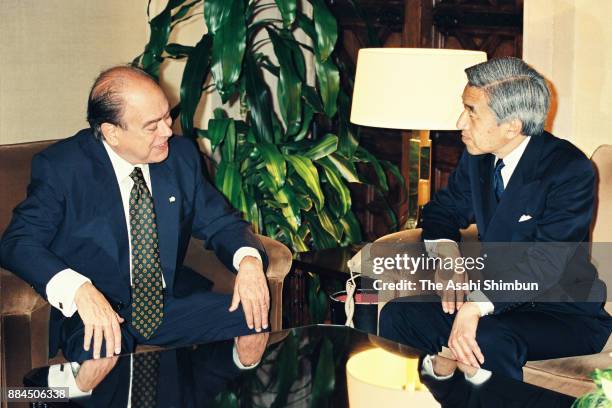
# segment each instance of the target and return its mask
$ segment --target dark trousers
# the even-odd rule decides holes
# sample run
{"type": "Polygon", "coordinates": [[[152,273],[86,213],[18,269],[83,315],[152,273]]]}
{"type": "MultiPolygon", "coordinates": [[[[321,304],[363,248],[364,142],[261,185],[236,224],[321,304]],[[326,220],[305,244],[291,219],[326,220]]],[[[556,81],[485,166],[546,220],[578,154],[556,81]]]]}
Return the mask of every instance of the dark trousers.
{"type": "MultiPolygon", "coordinates": [[[[248,328],[242,307],[233,312],[228,311],[231,301],[231,295],[216,293],[202,290],[193,293],[186,297],[178,298],[166,296],[164,300],[164,317],[161,324],[150,338],[146,339],[138,333],[130,323],[131,308],[119,312],[125,320],[121,327],[122,344],[121,353],[132,353],[137,345],[142,344],[169,347],[179,347],[194,344],[211,342],[256,333],[248,328]]],[[[84,332],[84,326],[79,315],[76,313],[63,324],[60,346],[66,359],[70,361],[80,362],[93,358],[93,343],[88,351],[83,350],[84,332]]],[[[106,347],[103,341],[100,356],[106,357],[106,347]]]]}
{"type": "MultiPolygon", "coordinates": [[[[610,320],[596,317],[566,314],[548,310],[545,304],[533,303],[526,303],[510,311],[496,315],[489,315],[480,319],[476,335],[476,340],[485,358],[482,368],[522,381],[522,368],[528,360],[539,360],[597,353],[603,348],[610,334],[610,320]]],[[[439,297],[425,296],[427,297],[400,298],[386,304],[380,313],[379,330],[381,336],[416,348],[430,354],[437,354],[444,346],[448,346],[448,341],[455,315],[444,314],[439,297]]]]}

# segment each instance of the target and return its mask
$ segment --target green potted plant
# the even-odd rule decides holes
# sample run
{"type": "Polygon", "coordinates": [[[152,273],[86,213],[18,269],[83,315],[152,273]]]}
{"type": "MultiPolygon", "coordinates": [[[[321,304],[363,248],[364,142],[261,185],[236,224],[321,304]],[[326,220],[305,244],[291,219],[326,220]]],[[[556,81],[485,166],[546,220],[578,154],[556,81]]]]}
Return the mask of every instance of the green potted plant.
{"type": "Polygon", "coordinates": [[[312,17],[303,14],[298,0],[205,0],[203,17],[192,11],[203,1],[171,0],[162,12],[150,20],[151,35],[143,53],[133,61],[156,77],[160,75],[160,63],[166,59],[187,59],[180,85],[180,101],[172,110],[173,118],[179,117],[183,135],[194,138],[207,138],[216,157],[214,183],[253,226],[256,231],[281,241],[297,252],[338,246],[361,241],[360,226],[352,210],[349,183],[362,183],[363,179],[358,172],[358,163],[369,163],[377,176],[375,187],[382,195],[388,191],[387,170],[401,178],[398,169],[388,162],[380,161],[358,144],[357,129],[348,122],[350,99],[340,84],[340,73],[333,53],[337,38],[337,22],[323,0],[310,0],[312,17]],[[241,117],[230,117],[222,107],[217,108],[206,130],[194,127],[194,115],[209,75],[223,103],[233,100],[240,102],[241,117]],[[170,32],[191,18],[201,18],[208,30],[195,46],[167,42],[170,32]],[[278,78],[275,94],[264,80],[264,70],[278,78]],[[263,43],[271,43],[277,63],[260,51],[263,43]],[[281,18],[261,18],[262,12],[276,7],[281,18]],[[295,34],[299,28],[307,35],[311,44],[298,41],[295,34]],[[307,80],[314,68],[315,83],[310,85],[307,80]],[[279,110],[278,115],[273,108],[272,97],[277,99],[279,110]],[[314,67],[306,63],[306,58],[314,58],[314,67]]]}
{"type": "Polygon", "coordinates": [[[586,394],[577,399],[572,406],[572,408],[612,408],[612,367],[604,369],[595,369],[591,376],[597,388],[592,392],[586,394]]]}

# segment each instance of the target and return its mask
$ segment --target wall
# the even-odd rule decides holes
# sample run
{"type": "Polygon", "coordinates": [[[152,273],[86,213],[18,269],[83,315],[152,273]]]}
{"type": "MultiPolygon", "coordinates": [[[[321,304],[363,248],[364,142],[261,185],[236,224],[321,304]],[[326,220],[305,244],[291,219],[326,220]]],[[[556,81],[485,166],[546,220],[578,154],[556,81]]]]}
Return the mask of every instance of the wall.
{"type": "Polygon", "coordinates": [[[556,115],[548,127],[555,135],[568,139],[589,155],[602,143],[612,144],[612,27],[609,23],[609,17],[612,13],[612,1],[578,0],[528,0],[524,6],[524,59],[540,71],[553,83],[556,102],[556,115]]]}
{"type": "Polygon", "coordinates": [[[148,25],[146,19],[147,0],[114,0],[94,1],[72,0],[1,0],[0,5],[0,76],[0,144],[63,138],[86,126],[85,116],[87,95],[93,79],[104,68],[116,64],[129,62],[142,51],[148,37],[148,25]]]}

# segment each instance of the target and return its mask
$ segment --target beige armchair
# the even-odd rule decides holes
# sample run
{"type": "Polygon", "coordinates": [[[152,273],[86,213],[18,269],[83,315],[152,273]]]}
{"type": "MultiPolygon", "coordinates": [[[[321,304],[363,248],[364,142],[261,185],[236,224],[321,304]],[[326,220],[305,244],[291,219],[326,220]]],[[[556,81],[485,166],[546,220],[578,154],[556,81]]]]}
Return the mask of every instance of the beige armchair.
{"type": "MultiPolygon", "coordinates": [[[[588,375],[595,369],[612,366],[612,337],[610,337],[602,352],[594,355],[572,357],[538,361],[530,361],[524,368],[524,381],[530,383],[575,396],[579,396],[593,389],[594,385],[588,375]]],[[[592,242],[597,243],[612,243],[612,145],[602,145],[593,154],[591,159],[597,173],[597,195],[592,230],[592,242]]],[[[378,243],[416,243],[421,241],[421,229],[414,229],[402,231],[384,236],[374,242],[378,243]]],[[[593,263],[597,265],[612,265],[612,255],[606,248],[594,246],[591,254],[593,263]]],[[[460,231],[464,242],[477,241],[477,230],[476,225],[471,225],[468,229],[460,231]]],[[[349,268],[356,272],[361,272],[361,259],[363,254],[359,252],[349,262],[349,268]]],[[[397,291],[388,298],[413,295],[415,291],[407,292],[397,291]]],[[[607,302],[606,309],[612,315],[612,302],[607,302]]],[[[600,276],[606,282],[612,282],[612,276],[600,276]]],[[[600,275],[611,268],[599,268],[600,275]]],[[[379,311],[385,303],[382,301],[379,305],[379,311]]],[[[561,341],[556,338],[550,341],[561,341]]]]}
{"type": "MultiPolygon", "coordinates": [[[[22,386],[22,376],[34,367],[47,365],[49,361],[48,354],[48,342],[49,304],[43,299],[26,283],[10,272],[0,268],[0,384],[2,389],[8,386],[22,386]]],[[[53,142],[36,142],[11,145],[0,146],[0,215],[0,235],[9,222],[12,210],[25,196],[30,174],[30,164],[32,156],[53,142]]],[[[259,236],[269,257],[267,276],[271,297],[270,318],[271,330],[276,331],[282,329],[282,296],[283,282],[290,269],[293,255],[285,245],[267,237],[259,236]]],[[[234,281],[234,274],[227,270],[211,251],[205,250],[201,242],[192,238],[186,256],[185,265],[200,273],[213,282],[213,291],[231,293],[234,281]]]]}

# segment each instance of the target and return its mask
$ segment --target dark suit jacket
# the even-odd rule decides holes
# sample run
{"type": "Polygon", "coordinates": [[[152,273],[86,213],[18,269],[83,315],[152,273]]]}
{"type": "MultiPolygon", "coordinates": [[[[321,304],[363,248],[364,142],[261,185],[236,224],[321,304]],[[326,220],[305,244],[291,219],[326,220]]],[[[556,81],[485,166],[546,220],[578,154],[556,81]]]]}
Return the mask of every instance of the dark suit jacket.
{"type": "MultiPolygon", "coordinates": [[[[12,271],[31,284],[38,293],[46,297],[45,288],[50,279],[61,270],[71,268],[91,279],[93,284],[119,309],[130,303],[129,252],[128,235],[119,187],[111,162],[101,141],[95,139],[89,128],[51,146],[33,158],[31,179],[27,197],[14,211],[13,218],[0,243],[0,261],[3,267],[12,271]]],[[[163,162],[149,165],[155,209],[158,221],[158,232],[161,262],[168,293],[173,294],[177,285],[177,277],[191,236],[205,240],[224,264],[233,271],[232,258],[238,247],[249,246],[258,249],[266,263],[263,247],[245,222],[228,206],[222,195],[203,178],[199,153],[191,141],[182,137],[174,137],[169,140],[169,157],[163,162]]],[[[50,340],[50,353],[56,352],[62,315],[54,308],[51,315],[50,340]]]]}
{"type": "Polygon", "coordinates": [[[475,221],[479,232],[479,240],[485,243],[507,243],[503,245],[489,245],[488,249],[495,256],[489,256],[487,270],[489,276],[509,280],[531,281],[539,284],[539,292],[517,291],[510,293],[481,290],[494,304],[496,313],[500,313],[528,301],[549,299],[552,309],[581,314],[602,316],[602,304],[606,297],[605,286],[597,277],[597,272],[589,261],[588,242],[594,199],[594,170],[588,158],[571,143],[544,132],[531,138],[499,202],[495,198],[492,190],[493,154],[474,155],[464,152],[457,168],[451,176],[447,188],[437,193],[423,211],[423,240],[446,238],[460,242],[459,229],[467,227],[475,221]],[[531,219],[519,223],[522,215],[530,215],[531,219]]]}

